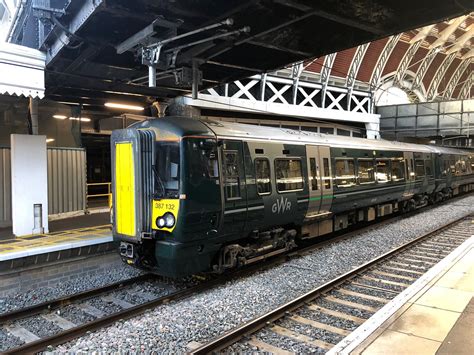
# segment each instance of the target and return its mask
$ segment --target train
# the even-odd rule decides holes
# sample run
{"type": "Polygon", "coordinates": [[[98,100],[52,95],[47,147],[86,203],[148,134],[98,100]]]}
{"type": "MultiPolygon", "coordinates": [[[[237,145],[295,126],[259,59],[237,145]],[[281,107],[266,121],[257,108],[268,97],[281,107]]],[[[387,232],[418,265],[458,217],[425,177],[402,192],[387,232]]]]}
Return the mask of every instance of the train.
{"type": "Polygon", "coordinates": [[[370,222],[387,215],[411,211],[474,189],[474,152],[444,147],[329,135],[297,130],[182,117],[166,117],[144,120],[125,129],[113,131],[111,141],[113,196],[113,237],[119,244],[119,253],[126,263],[160,275],[175,278],[206,272],[220,273],[293,249],[301,243],[345,229],[358,223],[370,222]]]}

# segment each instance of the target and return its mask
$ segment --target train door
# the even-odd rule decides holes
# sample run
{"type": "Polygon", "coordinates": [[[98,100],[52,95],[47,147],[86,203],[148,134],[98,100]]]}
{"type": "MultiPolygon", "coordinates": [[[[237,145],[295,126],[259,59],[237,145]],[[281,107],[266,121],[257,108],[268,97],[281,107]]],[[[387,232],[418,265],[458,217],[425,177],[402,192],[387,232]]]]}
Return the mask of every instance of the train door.
{"type": "Polygon", "coordinates": [[[332,182],[332,177],[330,159],[330,149],[326,146],[319,146],[307,145],[306,149],[308,172],[309,177],[308,181],[309,187],[309,200],[306,218],[313,218],[317,216],[321,216],[325,214],[329,214],[332,202],[333,193],[332,182]]]}
{"type": "Polygon", "coordinates": [[[405,197],[410,197],[414,194],[415,184],[415,179],[416,179],[414,167],[414,157],[412,152],[404,152],[405,165],[406,175],[406,186],[404,194],[405,197]]]}
{"type": "Polygon", "coordinates": [[[221,229],[223,234],[237,234],[242,233],[247,216],[247,200],[244,163],[243,145],[241,141],[224,140],[220,150],[222,172],[223,196],[223,215],[221,229]]]}

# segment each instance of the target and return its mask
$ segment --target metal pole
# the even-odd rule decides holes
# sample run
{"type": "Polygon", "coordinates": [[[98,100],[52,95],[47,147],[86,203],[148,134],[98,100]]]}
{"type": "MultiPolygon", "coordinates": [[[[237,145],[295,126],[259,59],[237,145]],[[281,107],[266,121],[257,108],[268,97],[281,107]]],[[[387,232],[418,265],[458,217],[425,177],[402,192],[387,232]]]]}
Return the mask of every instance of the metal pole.
{"type": "Polygon", "coordinates": [[[36,98],[31,98],[30,96],[29,103],[29,108],[31,120],[32,135],[38,135],[38,99],[36,98]]]}

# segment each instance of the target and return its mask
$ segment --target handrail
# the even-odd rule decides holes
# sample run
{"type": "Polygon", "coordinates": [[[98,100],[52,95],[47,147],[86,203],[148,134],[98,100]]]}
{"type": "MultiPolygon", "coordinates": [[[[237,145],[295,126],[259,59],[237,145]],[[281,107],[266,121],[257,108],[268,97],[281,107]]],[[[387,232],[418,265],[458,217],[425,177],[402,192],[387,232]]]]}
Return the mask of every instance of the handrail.
{"type": "Polygon", "coordinates": [[[111,182],[105,182],[103,183],[88,183],[86,184],[87,188],[87,190],[89,190],[89,186],[102,186],[106,185],[107,187],[107,193],[97,194],[86,194],[86,202],[89,198],[104,197],[108,197],[108,207],[111,208],[112,206],[112,197],[111,186],[111,182]]]}

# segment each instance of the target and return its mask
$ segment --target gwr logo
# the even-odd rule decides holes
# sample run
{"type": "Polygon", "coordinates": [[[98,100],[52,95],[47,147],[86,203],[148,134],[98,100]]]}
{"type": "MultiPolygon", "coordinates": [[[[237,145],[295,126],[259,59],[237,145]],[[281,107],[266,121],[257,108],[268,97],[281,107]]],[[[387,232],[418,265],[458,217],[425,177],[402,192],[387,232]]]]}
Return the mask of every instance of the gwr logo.
{"type": "Polygon", "coordinates": [[[283,213],[291,209],[291,202],[286,198],[285,198],[282,196],[281,198],[274,203],[273,202],[272,209],[272,213],[279,213],[277,214],[283,213]]]}

